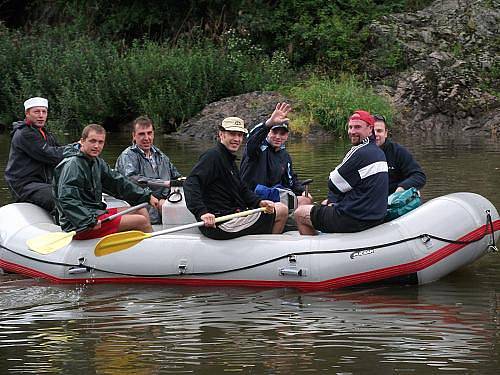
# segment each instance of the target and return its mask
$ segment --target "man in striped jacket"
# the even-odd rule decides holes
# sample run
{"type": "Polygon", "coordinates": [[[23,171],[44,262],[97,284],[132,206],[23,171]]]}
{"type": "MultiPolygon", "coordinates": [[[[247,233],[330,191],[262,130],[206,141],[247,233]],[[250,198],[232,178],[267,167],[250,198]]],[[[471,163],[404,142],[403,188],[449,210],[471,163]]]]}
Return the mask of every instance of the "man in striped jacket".
{"type": "Polygon", "coordinates": [[[304,235],[315,235],[317,230],[329,233],[337,232],[341,233],[358,232],[382,223],[387,210],[388,178],[388,168],[384,153],[376,144],[373,132],[374,118],[369,112],[358,110],[349,118],[348,135],[353,146],[341,162],[329,175],[328,185],[331,193],[330,197],[334,197],[334,205],[320,206],[307,205],[299,207],[295,212],[295,217],[300,233],[304,235]]]}

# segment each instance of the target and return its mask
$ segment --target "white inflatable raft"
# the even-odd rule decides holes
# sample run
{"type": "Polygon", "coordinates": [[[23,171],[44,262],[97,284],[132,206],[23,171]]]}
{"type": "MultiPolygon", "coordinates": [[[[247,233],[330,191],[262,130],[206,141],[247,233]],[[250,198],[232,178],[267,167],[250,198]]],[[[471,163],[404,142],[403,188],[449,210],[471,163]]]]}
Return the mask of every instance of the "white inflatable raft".
{"type": "Polygon", "coordinates": [[[500,222],[497,210],[486,198],[472,193],[455,193],[431,200],[412,212],[390,222],[359,233],[347,234],[321,234],[317,236],[301,236],[297,231],[287,232],[281,235],[256,235],[225,241],[211,240],[201,235],[196,229],[190,233],[181,232],[148,238],[131,247],[103,256],[96,256],[94,252],[98,240],[72,241],[68,245],[48,254],[42,254],[28,249],[27,240],[52,232],[60,231],[45,211],[33,205],[24,203],[9,204],[0,208],[0,268],[10,271],[59,283],[155,283],[209,286],[290,287],[306,290],[328,289],[381,282],[395,282],[425,284],[436,280],[478,259],[494,249],[500,233],[500,222]]]}

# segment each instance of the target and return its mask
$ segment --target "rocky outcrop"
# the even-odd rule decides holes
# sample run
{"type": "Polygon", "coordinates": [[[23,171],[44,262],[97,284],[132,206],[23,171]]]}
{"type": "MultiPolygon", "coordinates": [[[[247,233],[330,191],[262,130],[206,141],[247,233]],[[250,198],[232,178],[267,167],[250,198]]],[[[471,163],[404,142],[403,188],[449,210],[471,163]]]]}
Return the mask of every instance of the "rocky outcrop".
{"type": "Polygon", "coordinates": [[[389,94],[396,109],[395,123],[407,131],[420,130],[437,133],[470,130],[477,132],[494,133],[500,132],[500,104],[498,96],[500,92],[499,62],[500,42],[500,0],[440,0],[423,10],[409,14],[397,14],[386,16],[370,25],[371,41],[372,50],[368,53],[364,66],[370,78],[378,83],[377,90],[389,94]]]}
{"type": "MultiPolygon", "coordinates": [[[[368,26],[371,37],[368,44],[370,49],[361,65],[379,93],[390,98],[396,110],[394,121],[397,128],[406,132],[424,131],[434,134],[455,134],[463,132],[500,135],[500,0],[439,0],[423,10],[413,13],[388,15],[368,26]]],[[[289,100],[276,92],[254,92],[227,98],[210,104],[199,114],[182,125],[174,136],[201,138],[216,138],[217,127],[226,116],[237,116],[243,118],[248,127],[265,120],[273,110],[276,103],[289,100]]],[[[325,133],[318,133],[318,125],[311,126],[312,136],[325,133]]]]}
{"type": "Polygon", "coordinates": [[[217,134],[218,127],[224,118],[232,116],[236,116],[243,119],[246,127],[250,129],[253,125],[266,120],[273,111],[277,103],[285,101],[290,102],[287,98],[276,92],[254,92],[246,94],[225,98],[220,101],[209,104],[196,116],[181,125],[177,133],[172,136],[179,137],[191,137],[199,139],[215,139],[217,134]]]}

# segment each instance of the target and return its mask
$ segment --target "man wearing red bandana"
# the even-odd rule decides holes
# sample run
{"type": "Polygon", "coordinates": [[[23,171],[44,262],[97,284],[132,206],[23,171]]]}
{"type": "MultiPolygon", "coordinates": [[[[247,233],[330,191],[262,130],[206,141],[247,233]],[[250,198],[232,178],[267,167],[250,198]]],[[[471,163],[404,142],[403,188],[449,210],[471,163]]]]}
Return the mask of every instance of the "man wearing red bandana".
{"type": "Polygon", "coordinates": [[[295,211],[295,217],[300,233],[304,235],[315,235],[317,230],[328,233],[341,233],[358,232],[382,223],[387,210],[388,182],[388,169],[386,159],[382,150],[376,145],[373,131],[374,123],[374,118],[369,112],[357,109],[349,119],[348,128],[348,136],[353,146],[338,166],[329,174],[328,185],[330,192],[329,197],[333,204],[327,206],[323,205],[315,206],[311,205],[301,206],[295,211]]]}

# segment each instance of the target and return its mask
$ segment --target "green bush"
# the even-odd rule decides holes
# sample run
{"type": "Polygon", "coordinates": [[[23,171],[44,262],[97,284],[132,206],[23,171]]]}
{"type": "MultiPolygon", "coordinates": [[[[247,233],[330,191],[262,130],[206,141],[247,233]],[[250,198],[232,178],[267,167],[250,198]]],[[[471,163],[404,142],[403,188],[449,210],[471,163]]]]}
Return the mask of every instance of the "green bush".
{"type": "Polygon", "coordinates": [[[363,79],[353,75],[344,75],[336,79],[313,77],[300,86],[292,88],[290,92],[292,96],[299,104],[295,110],[297,118],[306,119],[310,122],[317,123],[323,128],[340,136],[344,136],[346,132],[346,125],[349,117],[355,109],[363,109],[375,113],[383,114],[391,123],[393,111],[388,101],[384,98],[375,94],[375,93],[368,83],[363,79]]]}
{"type": "Polygon", "coordinates": [[[261,54],[250,54],[235,48],[230,52],[205,39],[172,45],[150,41],[136,41],[129,47],[123,43],[91,38],[64,28],[41,28],[32,35],[26,36],[3,29],[0,30],[0,52],[12,51],[16,43],[24,47],[19,55],[3,53],[0,59],[0,87],[5,94],[0,101],[0,113],[6,124],[22,115],[22,100],[35,94],[49,98],[51,127],[64,131],[77,130],[91,121],[116,126],[126,122],[141,114],[146,114],[152,117],[158,125],[163,125],[169,130],[174,130],[175,126],[196,114],[207,104],[225,97],[275,86],[280,83],[279,78],[288,78],[288,64],[277,65],[284,60],[277,55],[269,58],[261,54]]]}

